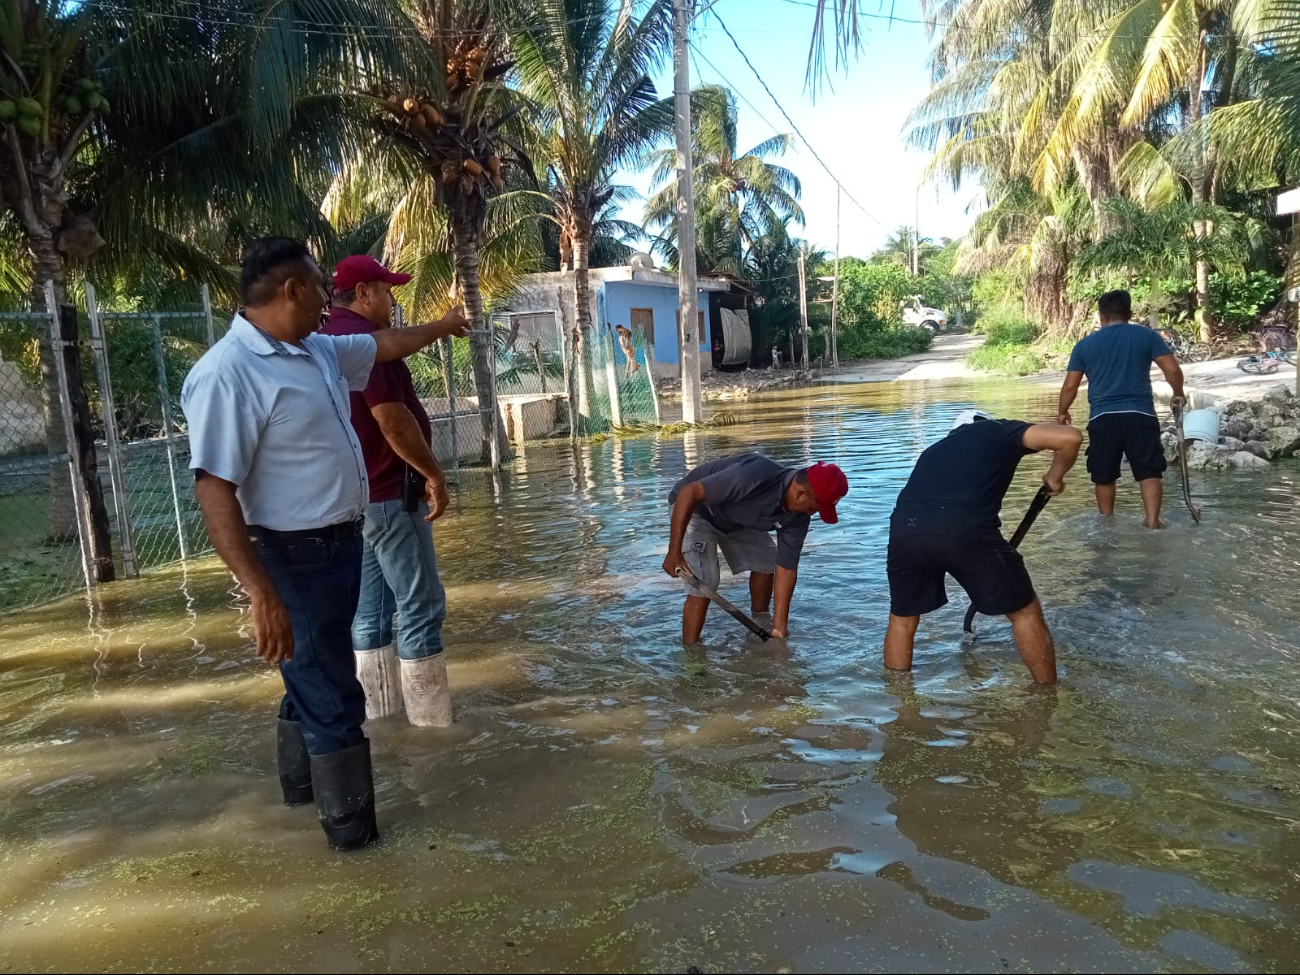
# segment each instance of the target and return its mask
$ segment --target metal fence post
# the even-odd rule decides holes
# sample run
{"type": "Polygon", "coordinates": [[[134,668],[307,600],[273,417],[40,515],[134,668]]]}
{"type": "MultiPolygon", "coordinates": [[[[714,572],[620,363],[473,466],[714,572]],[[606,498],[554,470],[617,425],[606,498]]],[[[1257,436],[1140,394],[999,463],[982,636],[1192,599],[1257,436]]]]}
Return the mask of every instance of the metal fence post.
{"type": "Polygon", "coordinates": [[[159,317],[154,316],[151,320],[154,343],[159,393],[171,488],[181,559],[186,562],[189,557],[189,552],[185,529],[185,522],[181,505],[177,469],[176,445],[172,430],[173,421],[166,369],[166,364],[159,317]]]}
{"type": "Polygon", "coordinates": [[[85,289],[91,336],[91,345],[99,383],[109,467],[111,489],[113,494],[124,573],[129,578],[135,578],[139,575],[128,499],[124,484],[122,458],[107,350],[106,339],[93,285],[87,281],[85,289]]]}
{"type": "Polygon", "coordinates": [[[502,455],[502,447],[500,441],[501,422],[498,410],[497,389],[498,381],[496,365],[495,326],[489,320],[488,351],[489,372],[491,379],[491,392],[489,405],[491,416],[491,435],[489,441],[490,469],[496,471],[501,467],[502,455]]]}
{"type": "Polygon", "coordinates": [[[456,408],[452,341],[449,337],[439,342],[439,350],[443,366],[444,379],[447,395],[447,405],[450,427],[450,435],[452,451],[452,466],[458,483],[459,476],[458,416],[456,408]]]}
{"type": "Polygon", "coordinates": [[[598,335],[601,343],[607,384],[609,393],[611,422],[615,428],[624,427],[614,347],[612,326],[609,322],[605,322],[603,331],[598,335]]]}
{"type": "Polygon", "coordinates": [[[60,330],[58,302],[55,295],[54,282],[46,281],[45,292],[49,337],[57,380],[61,413],[65,430],[65,447],[68,453],[69,476],[75,512],[75,518],[85,586],[88,592],[93,588],[87,503],[77,461],[78,453],[70,392],[64,356],[64,341],[60,330]]]}
{"type": "Polygon", "coordinates": [[[201,297],[202,307],[206,328],[206,334],[208,347],[211,348],[216,342],[210,299],[209,286],[205,283],[201,285],[201,297]]]}

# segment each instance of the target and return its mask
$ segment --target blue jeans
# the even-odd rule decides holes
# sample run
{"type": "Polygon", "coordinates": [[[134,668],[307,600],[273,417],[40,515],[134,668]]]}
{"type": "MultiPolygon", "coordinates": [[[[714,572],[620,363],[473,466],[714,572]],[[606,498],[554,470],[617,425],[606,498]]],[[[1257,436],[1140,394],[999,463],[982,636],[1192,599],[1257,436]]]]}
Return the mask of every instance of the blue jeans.
{"type": "Polygon", "coordinates": [[[397,612],[397,653],[402,659],[415,660],[442,652],[442,627],[446,612],[446,594],[439,577],[431,525],[424,520],[429,508],[422,501],[415,511],[403,511],[400,499],[368,504],[365,515],[360,600],[352,626],[353,647],[357,650],[374,650],[394,642],[393,612],[397,612]]]}
{"type": "Polygon", "coordinates": [[[347,748],[364,740],[365,697],[357,676],[349,633],[360,591],[362,539],[355,537],[327,542],[317,539],[260,538],[252,543],[290,617],[294,638],[293,658],[279,666],[286,690],[279,716],[300,722],[309,755],[324,755],[347,748]]]}

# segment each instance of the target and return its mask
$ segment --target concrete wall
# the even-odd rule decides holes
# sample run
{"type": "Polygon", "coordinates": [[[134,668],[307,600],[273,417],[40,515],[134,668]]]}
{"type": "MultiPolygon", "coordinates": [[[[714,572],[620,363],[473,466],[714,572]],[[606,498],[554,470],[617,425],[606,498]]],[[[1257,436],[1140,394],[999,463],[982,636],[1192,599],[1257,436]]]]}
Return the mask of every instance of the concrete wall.
{"type": "Polygon", "coordinates": [[[40,391],[27,387],[17,366],[13,363],[0,361],[0,454],[22,451],[29,448],[43,446],[45,441],[44,417],[40,391]]]}
{"type": "MultiPolygon", "coordinates": [[[[604,282],[603,321],[632,328],[632,308],[647,308],[652,311],[654,328],[654,354],[658,373],[662,376],[676,376],[680,373],[676,319],[678,304],[678,292],[676,286],[620,281],[604,282]]],[[[700,350],[701,372],[708,372],[713,368],[708,333],[708,293],[699,293],[697,307],[706,315],[701,337],[700,350]]]]}

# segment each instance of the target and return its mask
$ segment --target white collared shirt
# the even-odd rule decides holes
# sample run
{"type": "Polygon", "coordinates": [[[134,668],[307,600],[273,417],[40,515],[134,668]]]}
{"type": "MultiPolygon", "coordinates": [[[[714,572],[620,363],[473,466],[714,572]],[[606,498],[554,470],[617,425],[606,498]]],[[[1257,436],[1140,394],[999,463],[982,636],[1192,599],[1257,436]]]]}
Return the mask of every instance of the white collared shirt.
{"type": "Polygon", "coordinates": [[[192,468],[235,483],[246,523],[284,531],[318,528],[353,520],[362,514],[368,501],[368,479],[362,451],[350,421],[349,391],[365,389],[377,347],[372,335],[329,336],[314,332],[299,347],[276,340],[238,314],[227,334],[200,358],[185,380],[180,402],[188,422],[192,468]]]}

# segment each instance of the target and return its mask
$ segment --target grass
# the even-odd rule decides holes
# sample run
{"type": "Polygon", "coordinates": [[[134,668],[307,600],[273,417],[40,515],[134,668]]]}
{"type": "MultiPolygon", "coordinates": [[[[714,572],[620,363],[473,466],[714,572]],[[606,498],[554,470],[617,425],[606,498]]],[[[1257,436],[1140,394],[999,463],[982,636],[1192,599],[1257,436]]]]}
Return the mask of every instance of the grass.
{"type": "Polygon", "coordinates": [[[981,320],[979,329],[987,335],[985,343],[968,354],[966,362],[969,367],[978,371],[1009,376],[1025,376],[1044,371],[1049,365],[1048,350],[1037,344],[1040,333],[1038,326],[1017,312],[1007,309],[998,309],[981,320]]]}

